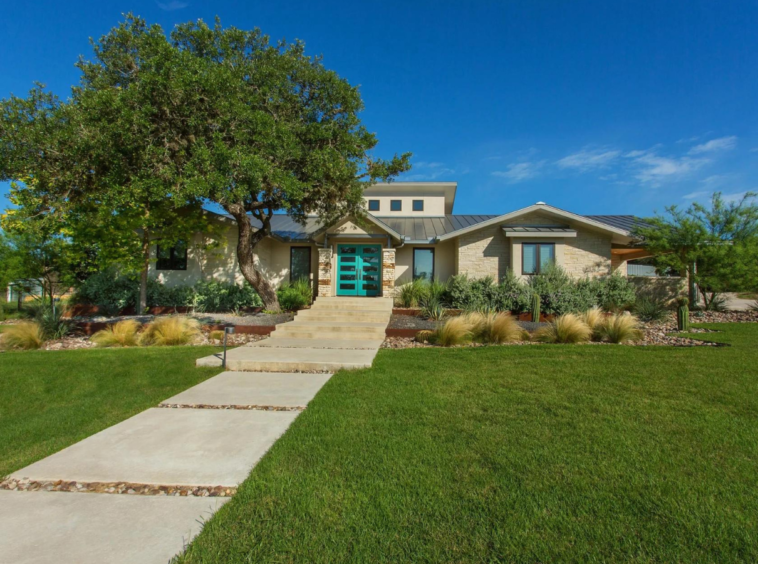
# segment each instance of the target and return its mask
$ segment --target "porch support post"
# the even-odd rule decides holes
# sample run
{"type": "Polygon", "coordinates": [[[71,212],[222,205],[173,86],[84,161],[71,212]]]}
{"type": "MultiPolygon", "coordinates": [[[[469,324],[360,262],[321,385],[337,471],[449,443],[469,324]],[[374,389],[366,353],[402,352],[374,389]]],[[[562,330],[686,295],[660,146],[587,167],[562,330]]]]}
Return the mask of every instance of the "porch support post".
{"type": "Polygon", "coordinates": [[[319,256],[318,279],[318,297],[328,297],[332,295],[332,285],[331,281],[332,271],[332,256],[333,252],[331,247],[318,249],[319,256]]]}
{"type": "Polygon", "coordinates": [[[384,248],[382,252],[382,295],[385,297],[394,297],[395,285],[396,250],[391,248],[384,248]]]}

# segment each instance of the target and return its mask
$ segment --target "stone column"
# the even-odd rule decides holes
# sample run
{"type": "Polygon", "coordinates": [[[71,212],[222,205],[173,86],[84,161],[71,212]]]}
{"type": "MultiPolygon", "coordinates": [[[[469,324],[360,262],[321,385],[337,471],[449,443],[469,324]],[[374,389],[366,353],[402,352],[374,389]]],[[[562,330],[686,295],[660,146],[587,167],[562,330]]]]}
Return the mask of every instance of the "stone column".
{"type": "Polygon", "coordinates": [[[332,274],[332,248],[318,248],[319,257],[318,278],[318,297],[328,297],[332,295],[331,272],[332,274]]]}
{"type": "Polygon", "coordinates": [[[395,285],[395,277],[396,249],[384,248],[382,252],[382,295],[385,297],[394,297],[395,285]]]}

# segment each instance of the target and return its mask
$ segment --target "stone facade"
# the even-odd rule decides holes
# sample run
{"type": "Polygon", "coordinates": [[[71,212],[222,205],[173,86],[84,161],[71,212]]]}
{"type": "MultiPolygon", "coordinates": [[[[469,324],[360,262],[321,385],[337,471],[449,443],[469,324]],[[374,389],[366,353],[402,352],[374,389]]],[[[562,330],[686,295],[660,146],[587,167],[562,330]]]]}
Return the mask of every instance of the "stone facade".
{"type": "Polygon", "coordinates": [[[611,238],[588,231],[578,230],[576,238],[566,239],[563,267],[571,275],[577,277],[588,277],[607,275],[611,272],[611,238]]]}
{"type": "Polygon", "coordinates": [[[457,273],[466,274],[471,278],[479,278],[490,276],[498,280],[502,277],[510,266],[510,259],[509,244],[499,224],[466,233],[459,237],[457,259],[457,273]]]}
{"type": "Polygon", "coordinates": [[[328,297],[332,295],[332,256],[333,252],[331,248],[318,248],[318,297],[328,297]]]}
{"type": "Polygon", "coordinates": [[[628,276],[628,262],[624,259],[622,255],[611,254],[611,272],[626,277],[628,276]]]}
{"type": "Polygon", "coordinates": [[[382,295],[386,297],[390,297],[394,296],[395,286],[396,254],[396,249],[383,248],[382,253],[382,295]]]}

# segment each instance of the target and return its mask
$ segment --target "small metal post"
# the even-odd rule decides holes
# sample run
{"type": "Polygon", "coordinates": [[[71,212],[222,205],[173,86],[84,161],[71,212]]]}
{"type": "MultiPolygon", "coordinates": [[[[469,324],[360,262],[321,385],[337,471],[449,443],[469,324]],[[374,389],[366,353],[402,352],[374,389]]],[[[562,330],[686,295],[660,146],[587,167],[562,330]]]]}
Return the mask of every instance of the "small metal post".
{"type": "Polygon", "coordinates": [[[228,326],[224,328],[224,347],[222,364],[222,368],[226,369],[227,346],[227,334],[234,334],[235,332],[234,326],[228,326]]]}

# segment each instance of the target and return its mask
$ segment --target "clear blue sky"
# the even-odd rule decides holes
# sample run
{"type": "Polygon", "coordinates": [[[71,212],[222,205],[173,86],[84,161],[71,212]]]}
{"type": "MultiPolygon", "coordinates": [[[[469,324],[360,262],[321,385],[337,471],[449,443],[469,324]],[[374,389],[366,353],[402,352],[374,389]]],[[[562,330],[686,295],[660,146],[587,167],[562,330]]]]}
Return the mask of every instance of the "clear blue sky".
{"type": "Polygon", "coordinates": [[[631,213],[644,216],[671,203],[685,204],[719,190],[731,196],[757,188],[758,156],[758,6],[757,2],[524,0],[479,1],[269,1],[132,0],[36,0],[32,2],[5,2],[0,11],[0,97],[24,93],[38,80],[63,97],[79,78],[73,62],[90,52],[88,37],[103,35],[130,10],[169,31],[176,23],[219,15],[224,25],[260,29],[275,38],[303,39],[310,54],[323,54],[326,65],[360,87],[366,106],[362,119],[379,136],[378,157],[409,150],[414,153],[414,170],[405,176],[411,180],[456,180],[459,184],[455,213],[503,213],[541,200],[580,213],[631,213]]]}

